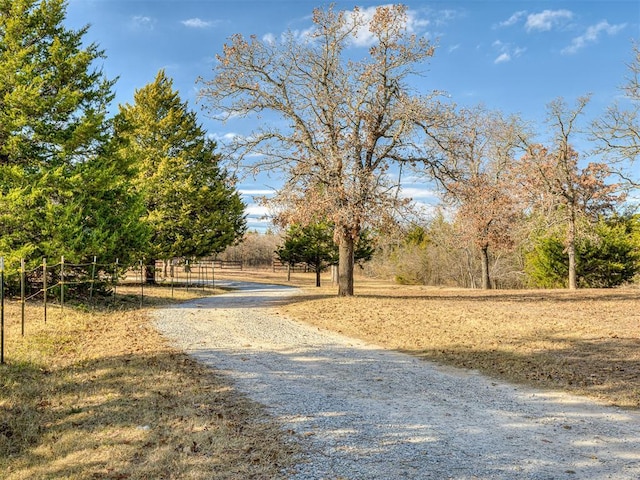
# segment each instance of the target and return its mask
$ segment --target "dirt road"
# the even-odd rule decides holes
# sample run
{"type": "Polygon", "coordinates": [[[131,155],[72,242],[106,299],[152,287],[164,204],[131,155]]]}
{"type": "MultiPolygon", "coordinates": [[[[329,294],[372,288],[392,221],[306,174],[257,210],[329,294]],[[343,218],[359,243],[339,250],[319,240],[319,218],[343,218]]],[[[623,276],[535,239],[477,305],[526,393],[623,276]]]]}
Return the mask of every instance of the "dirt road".
{"type": "Polygon", "coordinates": [[[400,353],[390,351],[278,316],[270,304],[297,291],[287,287],[235,282],[233,293],[201,299],[156,312],[155,324],[172,342],[198,359],[232,377],[241,391],[264,405],[302,443],[307,454],[290,478],[307,480],[334,479],[632,479],[640,479],[640,413],[611,408],[580,397],[505,384],[469,371],[438,366],[400,353]]]}

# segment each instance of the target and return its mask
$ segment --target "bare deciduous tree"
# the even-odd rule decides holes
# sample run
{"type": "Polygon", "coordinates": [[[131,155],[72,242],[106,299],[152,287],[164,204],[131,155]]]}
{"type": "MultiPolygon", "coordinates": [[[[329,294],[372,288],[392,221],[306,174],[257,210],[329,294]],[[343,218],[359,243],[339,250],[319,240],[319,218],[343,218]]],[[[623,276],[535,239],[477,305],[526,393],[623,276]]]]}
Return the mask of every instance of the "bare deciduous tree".
{"type": "Polygon", "coordinates": [[[482,272],[482,289],[491,288],[489,267],[490,263],[489,249],[511,247],[513,242],[511,235],[515,222],[520,215],[520,207],[513,185],[511,172],[516,164],[515,153],[522,144],[521,139],[525,133],[525,128],[517,117],[506,118],[498,112],[487,111],[483,106],[464,108],[459,110],[454,121],[443,131],[438,133],[439,143],[437,144],[445,155],[449,174],[440,177],[440,183],[444,187],[445,199],[457,208],[457,219],[464,238],[474,244],[480,252],[482,272]]]}
{"type": "Polygon", "coordinates": [[[553,147],[549,149],[539,144],[529,145],[528,151],[523,158],[523,189],[529,192],[534,205],[552,219],[558,219],[566,229],[565,245],[569,264],[569,272],[568,285],[570,289],[577,289],[576,264],[576,245],[579,221],[586,215],[600,213],[618,203],[622,197],[616,193],[619,189],[619,185],[608,181],[612,171],[607,164],[600,162],[592,162],[582,169],[579,164],[579,153],[571,146],[570,139],[576,132],[578,120],[589,100],[589,96],[578,98],[575,108],[571,109],[562,99],[556,99],[548,105],[549,116],[548,121],[555,134],[553,147]]]}
{"type": "Polygon", "coordinates": [[[334,238],[339,247],[338,295],[353,295],[354,244],[364,225],[376,225],[403,202],[396,194],[397,187],[387,174],[394,161],[425,161],[424,154],[416,139],[416,120],[422,120],[434,110],[430,105],[433,95],[424,96],[412,95],[406,80],[417,71],[419,65],[433,55],[434,48],[428,41],[411,33],[408,28],[406,6],[379,6],[370,19],[359,8],[349,12],[315,9],[313,16],[313,28],[305,37],[289,33],[277,41],[233,36],[220,55],[211,80],[202,80],[202,94],[211,113],[222,117],[258,115],[266,111],[278,114],[278,121],[265,123],[250,135],[236,138],[230,147],[234,155],[247,166],[257,170],[276,169],[284,174],[285,184],[276,196],[288,221],[306,222],[327,217],[335,226],[334,238]],[[346,57],[355,55],[354,39],[364,34],[372,41],[367,54],[358,59],[346,57]]]}
{"type": "Polygon", "coordinates": [[[630,168],[640,156],[640,46],[636,43],[633,47],[634,58],[629,65],[629,74],[625,83],[621,88],[624,98],[622,104],[618,101],[608,108],[603,116],[592,123],[592,134],[598,145],[596,152],[604,155],[607,160],[614,166],[616,171],[629,187],[640,188],[640,178],[637,173],[638,169],[633,172],[630,168]]]}

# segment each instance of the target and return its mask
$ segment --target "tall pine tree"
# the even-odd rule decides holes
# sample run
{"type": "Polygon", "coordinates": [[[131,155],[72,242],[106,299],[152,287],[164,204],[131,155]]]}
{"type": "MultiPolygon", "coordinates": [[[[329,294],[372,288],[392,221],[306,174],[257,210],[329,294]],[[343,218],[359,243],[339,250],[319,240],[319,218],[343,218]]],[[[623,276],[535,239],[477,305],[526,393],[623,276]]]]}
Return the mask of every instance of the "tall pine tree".
{"type": "Polygon", "coordinates": [[[59,258],[62,254],[74,261],[85,261],[98,254],[105,263],[119,257],[123,262],[141,247],[137,245],[145,235],[138,222],[137,195],[127,183],[130,169],[125,160],[115,158],[111,140],[112,127],[107,117],[107,108],[113,98],[112,89],[114,81],[107,79],[96,65],[104,55],[96,44],[82,45],[88,26],[77,31],[65,28],[66,3],[62,0],[0,0],[0,255],[5,256],[14,267],[22,257],[39,264],[41,257],[59,258]]]}
{"type": "Polygon", "coordinates": [[[61,0],[0,0],[0,165],[18,165],[36,170],[45,170],[54,166],[67,165],[90,154],[95,154],[108,134],[105,121],[108,103],[114,98],[111,91],[114,82],[106,79],[100,70],[93,66],[104,55],[95,43],[83,48],[82,41],[88,27],[76,31],[65,28],[63,23],[66,13],[66,3],[61,0]]]}
{"type": "Polygon", "coordinates": [[[136,185],[144,200],[146,222],[152,232],[147,251],[147,281],[153,281],[152,268],[156,260],[177,257],[200,257],[218,253],[243,235],[246,227],[244,205],[232,184],[232,178],[219,166],[220,158],[215,152],[215,143],[207,139],[205,131],[197,122],[196,116],[173,88],[173,81],[160,71],[153,82],[135,92],[133,104],[121,105],[116,121],[116,136],[123,142],[122,154],[133,161],[137,168],[136,185]]]}

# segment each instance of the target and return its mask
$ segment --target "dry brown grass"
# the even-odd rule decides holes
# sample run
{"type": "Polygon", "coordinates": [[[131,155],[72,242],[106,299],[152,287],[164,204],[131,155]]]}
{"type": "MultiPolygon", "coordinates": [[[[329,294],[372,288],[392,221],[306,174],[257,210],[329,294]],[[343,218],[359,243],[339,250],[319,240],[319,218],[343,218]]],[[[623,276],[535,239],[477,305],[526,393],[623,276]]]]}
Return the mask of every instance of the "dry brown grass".
{"type": "MultiPolygon", "coordinates": [[[[6,357],[7,365],[0,366],[0,470],[5,480],[35,479],[282,479],[281,472],[292,464],[296,449],[262,409],[237,393],[228,380],[203,367],[168,346],[148,323],[147,310],[137,310],[138,298],[121,296],[116,310],[51,309],[46,326],[39,306],[27,306],[26,337],[20,338],[19,304],[8,304],[6,357]]],[[[640,292],[636,289],[564,291],[480,291],[399,286],[357,279],[355,298],[335,298],[336,289],[325,279],[323,288],[313,288],[313,275],[293,274],[291,284],[304,287],[301,295],[278,307],[284,313],[323,328],[330,329],[439,362],[479,370],[494,376],[540,387],[560,388],[626,407],[640,408],[640,292]]],[[[287,284],[285,272],[224,272],[217,277],[287,284]]],[[[168,289],[145,290],[147,308],[171,302],[168,289]]],[[[177,290],[175,300],[190,298],[202,292],[177,290]]]]}
{"type": "MultiPolygon", "coordinates": [[[[4,480],[33,479],[263,479],[282,478],[281,470],[291,464],[294,447],[258,405],[253,404],[237,393],[226,379],[192,361],[185,355],[169,347],[149,324],[146,310],[137,310],[138,298],[121,296],[117,310],[83,311],[77,308],[50,309],[47,324],[42,322],[42,308],[28,305],[25,338],[20,337],[19,304],[7,304],[6,365],[0,366],[0,471],[4,480]]],[[[145,291],[147,305],[168,304],[169,290],[156,288],[145,291]]],[[[176,301],[200,294],[176,290],[176,301]]]]}
{"type": "Polygon", "coordinates": [[[303,294],[281,307],[282,313],[314,325],[442,363],[477,370],[498,378],[544,388],[557,388],[595,398],[614,405],[635,408],[640,408],[640,289],[630,289],[561,291],[530,290],[526,291],[488,291],[402,286],[359,279],[356,283],[356,296],[352,298],[336,298],[335,287],[305,288],[303,294]]]}

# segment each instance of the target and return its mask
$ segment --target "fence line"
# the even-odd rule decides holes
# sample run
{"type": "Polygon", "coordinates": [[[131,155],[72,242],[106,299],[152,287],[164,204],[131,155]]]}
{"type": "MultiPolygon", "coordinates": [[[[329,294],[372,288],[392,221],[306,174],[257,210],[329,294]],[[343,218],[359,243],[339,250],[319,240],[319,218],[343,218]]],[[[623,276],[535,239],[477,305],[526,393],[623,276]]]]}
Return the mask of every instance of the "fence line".
{"type": "MultiPolygon", "coordinates": [[[[140,284],[140,308],[144,306],[144,287],[146,279],[145,273],[146,265],[141,259],[136,267],[122,272],[118,258],[114,263],[106,264],[97,263],[97,257],[93,256],[93,261],[88,263],[68,263],[62,255],[59,263],[49,264],[45,257],[38,267],[28,270],[24,259],[20,260],[19,281],[21,319],[21,335],[25,337],[25,303],[42,295],[43,307],[43,321],[47,323],[48,304],[51,297],[56,298],[56,290],[59,290],[59,308],[64,311],[66,291],[75,287],[88,286],[89,301],[93,302],[97,282],[112,286],[112,296],[115,300],[118,283],[125,282],[133,275],[135,283],[140,284]]],[[[184,285],[188,291],[194,284],[204,289],[208,286],[215,287],[215,269],[242,269],[242,262],[214,260],[191,262],[187,260],[171,259],[170,264],[171,268],[169,278],[172,298],[174,293],[174,287],[184,285]]],[[[0,257],[0,364],[5,364],[5,303],[7,283],[4,257],[0,257]]],[[[159,271],[157,262],[154,269],[154,281],[156,280],[155,271],[159,271]]],[[[165,262],[160,262],[162,268],[165,262]]]]}
{"type": "MultiPolygon", "coordinates": [[[[58,263],[49,264],[46,258],[42,258],[42,264],[27,271],[25,260],[21,258],[19,272],[19,283],[21,319],[21,335],[25,337],[25,310],[27,302],[42,296],[43,308],[43,320],[46,325],[48,318],[48,308],[51,298],[56,298],[59,289],[59,310],[64,311],[67,290],[84,285],[88,285],[88,300],[93,302],[96,291],[96,285],[100,283],[108,285],[112,288],[111,296],[116,299],[118,285],[125,283],[133,276],[133,281],[140,284],[140,308],[144,305],[144,290],[147,265],[141,260],[132,268],[123,271],[117,257],[114,263],[103,264],[96,262],[98,257],[94,256],[92,262],[75,264],[68,262],[63,255],[58,263]]],[[[153,267],[153,276],[154,282],[158,280],[156,273],[162,271],[161,284],[170,284],[172,298],[175,286],[185,286],[187,291],[195,286],[204,289],[208,286],[215,287],[215,270],[243,270],[243,261],[233,261],[210,258],[192,262],[187,259],[173,259],[166,261],[157,261],[153,267]]],[[[0,364],[5,364],[5,303],[7,284],[5,259],[0,255],[0,364]]],[[[286,265],[274,259],[271,266],[274,272],[285,269],[290,273],[294,271],[309,272],[308,264],[286,265]]]]}

